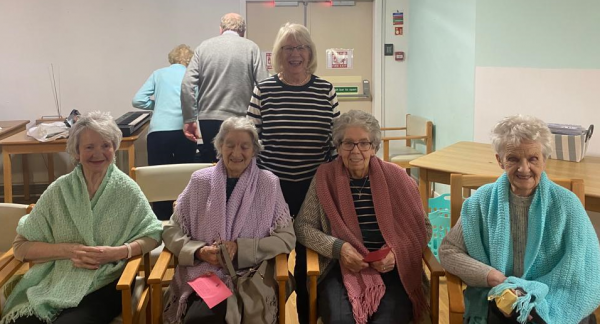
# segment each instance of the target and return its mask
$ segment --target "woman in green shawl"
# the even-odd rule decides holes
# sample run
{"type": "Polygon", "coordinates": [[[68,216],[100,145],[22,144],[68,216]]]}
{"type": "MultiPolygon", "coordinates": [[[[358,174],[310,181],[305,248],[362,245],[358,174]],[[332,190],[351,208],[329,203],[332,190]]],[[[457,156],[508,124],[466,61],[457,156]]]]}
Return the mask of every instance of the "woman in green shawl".
{"type": "Polygon", "coordinates": [[[122,137],[121,131],[108,113],[94,112],[80,118],[71,129],[66,149],[77,164],[73,171],[52,183],[40,198],[32,212],[21,219],[17,228],[17,236],[13,244],[14,255],[17,259],[34,264],[13,289],[6,302],[0,324],[11,323],[108,323],[121,312],[121,295],[116,289],[116,284],[124,268],[127,259],[150,251],[160,243],[162,227],[137,184],[114,165],[114,158],[122,137]]]}

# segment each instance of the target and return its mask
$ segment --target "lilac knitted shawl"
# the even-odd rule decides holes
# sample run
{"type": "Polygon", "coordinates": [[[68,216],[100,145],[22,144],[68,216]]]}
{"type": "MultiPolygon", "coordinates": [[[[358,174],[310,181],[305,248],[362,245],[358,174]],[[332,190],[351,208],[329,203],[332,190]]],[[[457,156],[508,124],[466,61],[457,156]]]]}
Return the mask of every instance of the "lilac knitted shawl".
{"type": "MultiPolygon", "coordinates": [[[[269,236],[275,228],[287,226],[291,221],[288,207],[281,192],[278,178],[269,171],[259,170],[254,159],[240,177],[228,201],[226,197],[226,184],[227,176],[225,166],[221,160],[215,167],[198,170],[193,174],[189,183],[177,200],[176,215],[184,233],[193,240],[211,244],[220,238],[225,241],[234,241],[239,238],[261,238],[269,236]]],[[[165,323],[176,323],[181,321],[186,311],[188,297],[194,292],[187,283],[202,275],[210,272],[214,273],[231,287],[231,279],[226,275],[221,267],[196,260],[194,266],[177,266],[170,286],[171,296],[166,305],[164,315],[165,323]]]]}

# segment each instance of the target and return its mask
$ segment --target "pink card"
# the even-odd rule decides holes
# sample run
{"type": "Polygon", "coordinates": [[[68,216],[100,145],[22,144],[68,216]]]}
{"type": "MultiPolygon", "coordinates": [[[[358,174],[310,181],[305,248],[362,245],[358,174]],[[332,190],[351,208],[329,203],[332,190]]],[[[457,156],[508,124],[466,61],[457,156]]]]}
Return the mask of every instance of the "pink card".
{"type": "Polygon", "coordinates": [[[387,256],[391,249],[392,248],[386,247],[379,250],[368,253],[366,257],[362,260],[365,262],[369,263],[379,261],[383,259],[387,256]]]}
{"type": "Polygon", "coordinates": [[[187,282],[206,303],[208,307],[212,309],[212,308],[226,299],[233,294],[232,293],[225,283],[220,280],[213,272],[209,275],[199,277],[192,281],[187,282]]]}

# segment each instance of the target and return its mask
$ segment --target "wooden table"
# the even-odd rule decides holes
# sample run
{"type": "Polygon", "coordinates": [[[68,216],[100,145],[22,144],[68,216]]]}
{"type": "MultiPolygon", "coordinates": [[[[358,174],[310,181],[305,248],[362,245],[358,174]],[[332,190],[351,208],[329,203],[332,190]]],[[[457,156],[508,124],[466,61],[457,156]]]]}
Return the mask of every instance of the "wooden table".
{"type": "MultiPolygon", "coordinates": [[[[26,125],[30,122],[27,120],[15,120],[13,121],[0,121],[0,140],[8,137],[13,135],[26,129],[26,125]]],[[[22,167],[25,171],[27,168],[27,160],[25,157],[22,161],[22,167]]],[[[29,199],[29,192],[27,189],[24,193],[27,199],[29,199]]],[[[0,149],[1,152],[1,146],[0,149]]]]}
{"type": "MultiPolygon", "coordinates": [[[[451,173],[466,174],[491,175],[499,176],[504,172],[497,163],[494,152],[490,144],[470,142],[459,142],[409,162],[412,166],[420,168],[420,180],[419,187],[424,207],[428,210],[428,195],[431,182],[449,184],[451,173]]],[[[548,159],[546,163],[546,171],[549,177],[573,179],[583,179],[585,187],[585,209],[591,211],[600,212],[600,157],[591,157],[587,156],[580,162],[571,162],[560,160],[548,159]]]]}
{"type": "MultiPolygon", "coordinates": [[[[50,184],[54,179],[54,163],[52,153],[66,152],[66,139],[61,139],[49,142],[40,142],[31,137],[27,136],[26,131],[23,130],[0,141],[0,147],[3,152],[4,174],[4,202],[12,202],[12,167],[9,155],[22,154],[24,158],[28,154],[42,153],[43,154],[48,153],[48,178],[50,184]]],[[[142,132],[147,129],[150,123],[147,123],[138,129],[135,133],[128,137],[123,138],[118,150],[123,150],[128,152],[128,170],[131,170],[135,165],[135,150],[134,143],[142,132]]],[[[23,174],[25,190],[28,192],[29,178],[28,170],[24,169],[23,174]]]]}

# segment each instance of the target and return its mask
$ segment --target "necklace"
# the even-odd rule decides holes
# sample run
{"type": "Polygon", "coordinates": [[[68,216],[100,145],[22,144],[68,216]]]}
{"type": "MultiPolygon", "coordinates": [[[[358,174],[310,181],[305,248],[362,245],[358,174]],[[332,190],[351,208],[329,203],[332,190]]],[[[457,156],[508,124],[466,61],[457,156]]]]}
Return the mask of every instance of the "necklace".
{"type": "Polygon", "coordinates": [[[358,197],[360,201],[362,194],[362,192],[365,186],[367,181],[368,181],[368,174],[365,178],[363,183],[361,187],[358,191],[358,197]]]}
{"type": "Polygon", "coordinates": [[[304,85],[310,80],[311,76],[311,74],[308,74],[306,78],[300,82],[291,82],[287,80],[286,79],[282,71],[280,74],[279,72],[279,78],[284,84],[292,86],[300,86],[304,85]]]}

